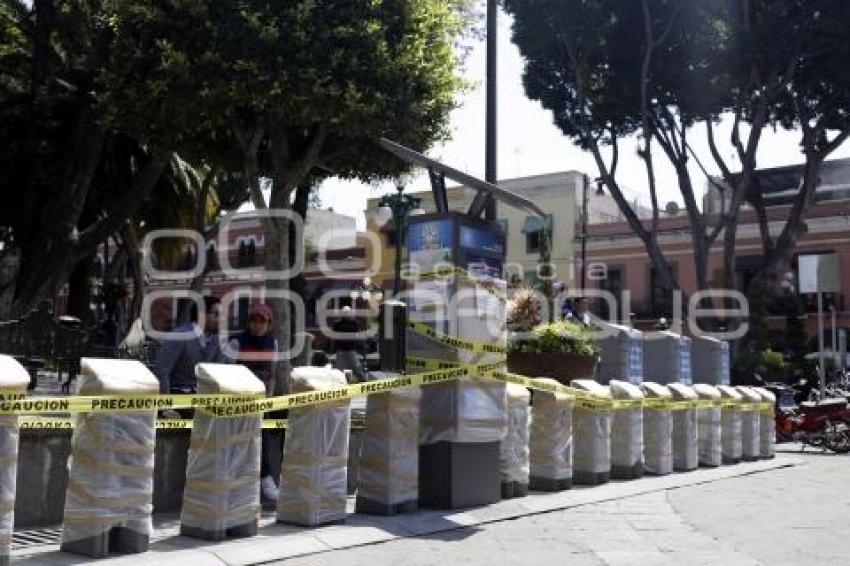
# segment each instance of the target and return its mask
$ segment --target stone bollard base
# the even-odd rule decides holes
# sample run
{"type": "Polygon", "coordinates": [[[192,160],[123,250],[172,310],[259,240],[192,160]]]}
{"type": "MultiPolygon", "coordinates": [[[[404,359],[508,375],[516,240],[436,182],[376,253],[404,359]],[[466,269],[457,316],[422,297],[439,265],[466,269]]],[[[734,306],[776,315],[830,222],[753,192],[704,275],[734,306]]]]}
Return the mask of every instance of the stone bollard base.
{"type": "Polygon", "coordinates": [[[147,552],[150,544],[150,536],[125,527],[114,527],[100,535],[62,543],[60,549],[63,551],[95,558],[106,558],[110,553],[129,554],[135,554],[147,552]]]}
{"type": "Polygon", "coordinates": [[[587,472],[574,470],[573,475],[573,483],[579,485],[601,485],[609,482],[611,478],[610,472],[587,472]]]}
{"type": "Polygon", "coordinates": [[[376,501],[361,497],[358,497],[356,501],[355,513],[365,514],[387,516],[394,516],[400,514],[408,514],[418,512],[419,508],[419,501],[415,500],[390,504],[376,501]]]}
{"type": "Polygon", "coordinates": [[[631,466],[616,466],[612,465],[610,475],[610,479],[623,480],[629,480],[638,479],[642,477],[644,473],[644,467],[643,462],[638,462],[631,466]]]}
{"type": "Polygon", "coordinates": [[[547,478],[531,476],[529,483],[529,489],[533,491],[552,492],[567,490],[572,488],[572,478],[565,478],[561,479],[547,478]]]}
{"type": "Polygon", "coordinates": [[[440,442],[419,446],[419,461],[420,495],[419,499],[421,506],[447,509],[453,509],[494,503],[500,500],[500,487],[501,481],[499,469],[500,455],[500,441],[480,443],[440,442]]]}
{"type": "Polygon", "coordinates": [[[181,536],[185,536],[213,541],[221,541],[229,539],[246,538],[256,536],[258,532],[258,520],[225,529],[216,530],[204,529],[185,525],[181,525],[180,532],[181,536]]]}
{"type": "Polygon", "coordinates": [[[510,481],[512,482],[501,482],[501,493],[502,499],[509,499],[517,497],[523,497],[528,495],[529,488],[529,484],[520,482],[510,481]]]}

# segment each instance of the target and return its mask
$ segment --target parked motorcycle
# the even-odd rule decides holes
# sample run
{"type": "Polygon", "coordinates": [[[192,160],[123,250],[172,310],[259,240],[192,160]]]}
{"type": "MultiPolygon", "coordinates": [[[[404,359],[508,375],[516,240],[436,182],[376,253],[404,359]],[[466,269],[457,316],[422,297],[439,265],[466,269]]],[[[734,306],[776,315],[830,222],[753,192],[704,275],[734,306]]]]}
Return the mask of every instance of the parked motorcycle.
{"type": "Polygon", "coordinates": [[[840,398],[836,398],[813,402],[803,402],[797,407],[790,407],[786,406],[778,408],[776,417],[777,440],[798,441],[806,445],[832,451],[838,453],[845,453],[850,452],[850,408],[846,399],[840,398]]]}

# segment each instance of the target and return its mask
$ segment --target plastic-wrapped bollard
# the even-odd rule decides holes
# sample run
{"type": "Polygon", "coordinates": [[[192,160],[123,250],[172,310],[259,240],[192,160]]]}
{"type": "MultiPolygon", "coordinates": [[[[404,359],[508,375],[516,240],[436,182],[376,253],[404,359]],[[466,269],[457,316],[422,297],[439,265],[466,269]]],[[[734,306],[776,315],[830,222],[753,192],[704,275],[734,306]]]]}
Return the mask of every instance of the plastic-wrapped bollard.
{"type": "Polygon", "coordinates": [[[644,469],[646,473],[654,475],[665,475],[672,473],[672,416],[669,405],[672,395],[670,391],[666,386],[651,382],[645,382],[640,385],[644,395],[643,423],[644,431],[644,469]]]}
{"type": "MultiPolygon", "coordinates": [[[[73,434],[62,533],[61,550],[93,557],[103,557],[111,553],[139,553],[147,551],[152,530],[152,502],[156,412],[154,404],[152,409],[127,412],[77,414],[73,434]]],[[[83,358],[77,394],[82,395],[156,395],[159,391],[159,383],[154,375],[139,361],[83,358]]]]}
{"type": "Polygon", "coordinates": [[[750,461],[759,459],[761,454],[760,445],[760,416],[759,407],[762,401],[760,394],[752,388],[739,385],[736,389],[741,393],[743,406],[741,413],[742,429],[742,449],[741,458],[746,461],[750,461]]]}
{"type": "Polygon", "coordinates": [[[520,497],[527,494],[529,481],[529,409],[530,393],[525,387],[510,383],[506,385],[508,428],[506,436],[500,442],[500,469],[502,498],[520,497]]]}
{"type": "MultiPolygon", "coordinates": [[[[419,445],[418,441],[419,405],[422,391],[417,386],[367,396],[365,428],[361,437],[361,447],[357,485],[356,512],[361,513],[385,515],[416,512],[418,508],[419,472],[419,445]]],[[[372,377],[382,379],[391,379],[400,375],[373,371],[372,377]]]]}
{"type": "MultiPolygon", "coordinates": [[[[289,409],[289,424],[284,450],[277,510],[277,522],[313,526],[345,520],[347,489],[347,467],[350,421],[350,401],[346,400],[289,409]]],[[[313,367],[299,367],[292,370],[293,393],[314,392],[317,400],[323,399],[323,390],[347,387],[345,375],[337,369],[313,367]]]]}
{"type": "Polygon", "coordinates": [[[722,438],[722,463],[727,464],[735,464],[741,461],[742,453],[742,424],[741,403],[742,397],[735,387],[722,385],[717,387],[721,394],[722,411],[721,416],[722,438]]]}
{"type": "Polygon", "coordinates": [[[673,471],[691,471],[696,469],[699,464],[697,419],[696,410],[696,402],[698,398],[692,387],[677,383],[672,383],[667,385],[671,392],[673,403],[682,403],[685,407],[679,406],[674,408],[672,412],[673,423],[672,440],[673,471]]]}
{"type": "Polygon", "coordinates": [[[641,403],[644,396],[640,387],[624,381],[612,380],[608,383],[612,399],[626,402],[631,405],[614,409],[612,417],[611,442],[611,478],[616,479],[635,479],[643,476],[643,411],[641,403]]]}
{"type": "Polygon", "coordinates": [[[722,451],[721,446],[722,440],[721,417],[721,410],[720,406],[721,394],[717,388],[708,384],[699,383],[693,386],[701,404],[697,410],[697,420],[699,455],[699,465],[705,467],[716,467],[722,465],[722,451]]]}
{"type": "MultiPolygon", "coordinates": [[[[195,412],[186,469],[186,481],[181,516],[181,535],[211,540],[220,540],[256,535],[260,511],[259,486],[262,414],[233,417],[217,417],[198,408],[195,412]]],[[[245,402],[264,394],[265,386],[246,366],[231,364],[199,364],[195,368],[199,394],[229,394],[245,397],[245,402]]]]}
{"type": "Polygon", "coordinates": [[[572,386],[588,393],[601,402],[592,401],[588,402],[580,398],[576,400],[573,418],[574,432],[574,462],[573,479],[575,484],[596,485],[610,481],[611,459],[611,409],[603,404],[610,399],[610,395],[606,388],[594,381],[581,379],[570,382],[572,386]]]}
{"type": "MultiPolygon", "coordinates": [[[[12,535],[13,533],[19,432],[18,416],[13,414],[0,415],[0,565],[4,566],[10,563],[12,535]]],[[[29,374],[14,358],[0,354],[0,401],[16,400],[25,396],[30,380],[29,374]]]]}
{"type": "Polygon", "coordinates": [[[762,406],[760,410],[760,417],[759,421],[760,429],[760,457],[764,459],[770,459],[775,457],[775,442],[776,438],[775,421],[775,409],[776,397],[772,392],[762,387],[752,387],[760,395],[762,406]]]}
{"type": "MultiPolygon", "coordinates": [[[[531,410],[531,423],[529,448],[530,472],[529,485],[530,489],[540,491],[558,491],[570,488],[572,484],[573,437],[572,418],[574,399],[565,393],[536,390],[531,410]]],[[[542,377],[539,381],[555,386],[560,385],[557,381],[542,377]]]]}

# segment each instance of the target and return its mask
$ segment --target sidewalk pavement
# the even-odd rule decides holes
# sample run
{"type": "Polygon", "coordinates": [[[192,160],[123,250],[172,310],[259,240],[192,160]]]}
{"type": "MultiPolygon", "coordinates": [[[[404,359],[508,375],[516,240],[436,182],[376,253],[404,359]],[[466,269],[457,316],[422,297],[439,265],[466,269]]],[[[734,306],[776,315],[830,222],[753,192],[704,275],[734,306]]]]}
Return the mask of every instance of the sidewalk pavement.
{"type": "MultiPolygon", "coordinates": [[[[569,541],[567,525],[578,526],[577,539],[583,546],[569,546],[570,564],[652,564],[667,558],[663,549],[653,542],[657,537],[676,539],[676,534],[684,528],[682,518],[672,518],[667,497],[668,491],[689,486],[716,485],[720,489],[729,479],[756,474],[766,482],[775,471],[801,465],[805,462],[796,454],[778,454],[776,459],[621,482],[592,487],[578,487],[559,493],[532,493],[526,497],[503,501],[489,506],[458,511],[425,510],[415,514],[392,517],[378,517],[350,514],[345,524],[309,529],[275,524],[273,512],[264,514],[259,535],[254,538],[214,543],[178,536],[178,517],[158,518],[154,540],[148,553],[101,560],[98,564],[158,564],[168,560],[169,566],[189,565],[258,564],[298,557],[297,563],[414,563],[431,564],[437,561],[432,547],[449,548],[447,541],[462,540],[474,533],[510,529],[522,521],[551,521],[556,512],[590,513],[603,522],[591,521],[583,528],[582,521],[565,521],[563,529],[557,525],[539,537],[525,535],[517,540],[526,551],[509,554],[497,551],[503,541],[497,539],[493,550],[462,547],[462,555],[455,554],[447,561],[468,564],[471,556],[476,564],[535,563],[569,541]],[[345,550],[391,541],[388,545],[369,546],[359,550],[393,552],[394,558],[358,560],[356,551],[345,550]],[[426,548],[419,562],[406,548],[411,545],[426,548]],[[624,504],[624,513],[614,511],[624,504]],[[617,522],[608,521],[609,517],[618,517],[617,522]],[[623,520],[630,530],[623,530],[623,520]],[[581,548],[591,548],[591,555],[581,548]]],[[[13,560],[20,565],[57,565],[86,563],[87,558],[59,552],[55,543],[14,549],[13,560]]],[[[697,547],[707,544],[707,535],[699,535],[697,547]]],[[[726,566],[758,563],[730,561],[726,566]]],[[[718,558],[714,548],[707,553],[718,558]]],[[[696,562],[716,564],[721,561],[696,562]]]]}

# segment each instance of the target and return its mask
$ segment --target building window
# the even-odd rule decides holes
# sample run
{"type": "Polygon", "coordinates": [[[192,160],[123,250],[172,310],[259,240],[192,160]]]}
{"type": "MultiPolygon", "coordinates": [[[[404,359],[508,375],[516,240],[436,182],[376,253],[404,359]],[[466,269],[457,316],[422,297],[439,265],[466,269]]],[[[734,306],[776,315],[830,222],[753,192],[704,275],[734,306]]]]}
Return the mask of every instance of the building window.
{"type": "Polygon", "coordinates": [[[239,267],[252,267],[256,265],[256,242],[253,238],[245,240],[241,240],[239,244],[238,259],[239,267]]]}
{"type": "Polygon", "coordinates": [[[531,254],[540,253],[543,239],[544,230],[548,231],[551,239],[553,233],[552,226],[552,215],[547,215],[543,218],[536,216],[527,216],[524,222],[522,230],[526,237],[526,253],[531,254]]]}
{"type": "MultiPolygon", "coordinates": [[[[624,268],[620,267],[608,267],[605,278],[600,280],[600,289],[612,294],[615,300],[614,304],[617,305],[621,304],[625,278],[624,273],[624,268]]],[[[617,315],[615,306],[615,312],[611,312],[608,302],[601,297],[598,302],[598,312],[603,319],[610,320],[617,315]]]]}

